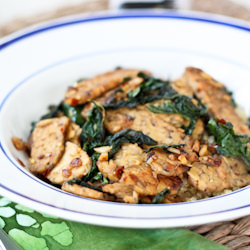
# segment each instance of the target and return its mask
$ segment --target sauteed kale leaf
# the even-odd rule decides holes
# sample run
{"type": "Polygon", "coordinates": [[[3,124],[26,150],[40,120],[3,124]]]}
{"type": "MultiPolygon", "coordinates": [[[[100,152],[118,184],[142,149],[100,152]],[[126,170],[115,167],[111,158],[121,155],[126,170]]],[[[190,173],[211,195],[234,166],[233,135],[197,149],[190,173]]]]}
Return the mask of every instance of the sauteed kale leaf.
{"type": "Polygon", "coordinates": [[[172,100],[168,102],[164,102],[161,106],[152,105],[152,104],[147,105],[147,107],[151,112],[158,113],[176,113],[181,115],[185,118],[189,120],[195,120],[206,115],[207,115],[207,109],[204,105],[197,101],[197,105],[194,104],[191,98],[183,95],[176,95],[172,100]]]}
{"type": "Polygon", "coordinates": [[[122,144],[125,143],[136,143],[139,145],[145,144],[148,145],[154,145],[158,143],[150,137],[139,131],[131,130],[133,129],[124,129],[117,133],[108,137],[107,136],[106,144],[112,146],[112,148],[110,152],[109,153],[109,159],[110,159],[118,152],[121,147],[122,144]]]}
{"type": "Polygon", "coordinates": [[[83,149],[91,156],[92,162],[92,166],[90,171],[87,176],[83,177],[82,180],[84,183],[88,181],[99,181],[103,183],[108,183],[108,179],[102,176],[102,174],[100,173],[96,164],[100,155],[99,153],[94,152],[94,148],[108,145],[113,147],[109,153],[109,160],[118,152],[121,147],[122,143],[130,142],[131,143],[136,143],[139,145],[145,144],[150,145],[154,145],[158,143],[153,139],[139,131],[135,131],[131,129],[125,129],[113,135],[109,135],[105,140],[106,133],[104,125],[104,120],[103,107],[98,105],[94,102],[94,106],[88,115],[88,121],[86,121],[82,128],[82,132],[80,136],[81,141],[83,144],[83,149]]]}
{"type": "Polygon", "coordinates": [[[170,194],[170,190],[169,189],[165,189],[159,193],[153,198],[152,202],[153,204],[157,204],[161,203],[168,194],[170,194]]]}
{"type": "Polygon", "coordinates": [[[149,110],[154,113],[164,113],[179,114],[183,116],[186,119],[190,121],[190,123],[188,127],[184,127],[186,134],[191,134],[196,124],[196,120],[203,117],[207,116],[207,109],[204,105],[199,102],[201,101],[194,99],[197,101],[197,105],[192,102],[194,101],[190,97],[178,94],[177,94],[169,101],[164,102],[160,105],[153,105],[151,104],[147,105],[148,110],[149,110]]]}
{"type": "MultiPolygon", "coordinates": [[[[81,113],[85,105],[71,106],[66,103],[61,102],[57,105],[51,105],[48,107],[49,111],[49,112],[41,117],[40,120],[43,120],[53,118],[57,116],[61,113],[65,113],[63,114],[68,117],[72,121],[80,126],[81,126],[84,124],[85,120],[81,113]]],[[[31,125],[32,127],[31,132],[34,130],[36,123],[37,122],[32,122],[31,125]]]]}
{"type": "Polygon", "coordinates": [[[154,78],[145,74],[145,73],[140,72],[139,74],[138,72],[138,77],[142,77],[143,81],[140,86],[135,89],[136,90],[131,90],[127,95],[127,99],[125,100],[116,101],[114,98],[111,102],[109,102],[103,105],[107,109],[114,109],[123,107],[127,107],[132,108],[138,105],[142,105],[156,100],[165,99],[163,98],[171,99],[177,94],[170,85],[168,81],[164,81],[160,79],[154,78]]]}
{"type": "Polygon", "coordinates": [[[82,128],[82,132],[80,136],[80,139],[83,144],[83,148],[88,154],[92,154],[95,147],[102,146],[104,142],[105,138],[104,117],[104,111],[103,107],[98,105],[95,102],[92,110],[90,110],[88,115],[88,119],[85,123],[82,128]]]}
{"type": "Polygon", "coordinates": [[[142,78],[143,82],[134,90],[128,92],[126,100],[121,100],[116,102],[115,98],[108,98],[109,102],[103,105],[106,109],[114,109],[123,107],[127,107],[132,108],[138,105],[143,105],[154,101],[164,99],[170,101],[164,102],[161,106],[157,106],[150,104],[146,107],[152,112],[157,113],[177,113],[181,115],[190,121],[190,125],[184,128],[187,134],[191,134],[196,124],[195,120],[199,118],[207,115],[207,111],[206,107],[197,100],[197,105],[194,104],[191,98],[187,96],[181,95],[173,89],[170,85],[168,81],[164,81],[160,79],[149,76],[144,73],[140,72],[137,76],[142,78]]]}
{"type": "Polygon", "coordinates": [[[85,119],[84,118],[81,114],[82,111],[84,107],[84,105],[72,106],[65,102],[62,104],[62,108],[65,115],[72,121],[80,126],[81,126],[85,123],[85,119]]]}
{"type": "Polygon", "coordinates": [[[232,124],[223,120],[213,118],[211,119],[210,119],[207,126],[209,131],[215,138],[216,143],[219,145],[216,149],[218,153],[224,155],[228,157],[239,157],[243,159],[248,166],[250,166],[250,150],[248,146],[246,145],[250,142],[250,138],[246,135],[241,135],[235,134],[232,124]]]}

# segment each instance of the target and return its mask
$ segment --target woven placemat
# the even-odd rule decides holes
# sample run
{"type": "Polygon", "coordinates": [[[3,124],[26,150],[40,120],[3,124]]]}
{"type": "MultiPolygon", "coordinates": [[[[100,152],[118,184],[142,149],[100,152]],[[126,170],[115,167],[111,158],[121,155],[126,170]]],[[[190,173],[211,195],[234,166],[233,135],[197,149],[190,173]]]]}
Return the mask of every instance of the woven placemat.
{"type": "MultiPolygon", "coordinates": [[[[244,250],[250,250],[250,215],[233,221],[214,223],[200,226],[190,227],[189,229],[231,249],[244,250]]],[[[88,13],[105,10],[108,10],[108,0],[89,0],[88,2],[80,4],[65,7],[52,11],[44,13],[24,19],[16,19],[4,25],[0,25],[0,38],[21,29],[41,22],[73,14],[88,13]]],[[[240,5],[229,1],[231,0],[192,0],[191,9],[199,11],[207,12],[226,15],[233,17],[240,18],[244,20],[250,21],[250,11],[240,5]]]]}

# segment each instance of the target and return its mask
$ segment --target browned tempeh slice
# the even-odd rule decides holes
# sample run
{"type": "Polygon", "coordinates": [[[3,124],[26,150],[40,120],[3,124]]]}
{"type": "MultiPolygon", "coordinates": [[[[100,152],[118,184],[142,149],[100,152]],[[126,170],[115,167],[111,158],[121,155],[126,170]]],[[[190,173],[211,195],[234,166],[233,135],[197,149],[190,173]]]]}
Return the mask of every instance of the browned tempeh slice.
{"type": "Polygon", "coordinates": [[[68,118],[63,116],[64,117],[43,120],[37,123],[35,128],[31,136],[31,154],[30,152],[31,157],[30,162],[31,164],[29,168],[31,172],[38,173],[44,173],[48,170],[51,170],[59,161],[64,151],[64,147],[65,135],[67,131],[70,121],[68,118]]]}
{"type": "Polygon", "coordinates": [[[80,146],[80,140],[79,138],[82,131],[82,128],[81,130],[80,126],[73,122],[71,122],[67,131],[66,137],[66,141],[69,141],[74,143],[80,146]]]}
{"type": "MultiPolygon", "coordinates": [[[[147,163],[152,169],[155,173],[167,176],[178,176],[182,177],[183,173],[187,172],[190,168],[188,166],[183,164],[179,161],[177,160],[178,155],[180,155],[180,153],[176,155],[170,155],[169,153],[162,150],[154,150],[147,153],[147,163]],[[176,159],[170,160],[171,156],[175,157],[176,159]]],[[[178,149],[173,149],[177,151],[181,151],[178,149]]]]}
{"type": "Polygon", "coordinates": [[[84,197],[101,200],[106,200],[108,197],[109,196],[99,191],[86,187],[81,186],[77,184],[75,184],[71,185],[66,182],[62,185],[62,190],[84,197]]]}
{"type": "Polygon", "coordinates": [[[127,203],[135,204],[139,202],[139,197],[135,190],[134,189],[133,185],[127,185],[123,183],[115,182],[117,183],[109,184],[108,184],[103,187],[103,191],[106,192],[113,194],[119,199],[127,203]]]}
{"type": "Polygon", "coordinates": [[[222,156],[217,156],[217,158],[213,157],[213,158],[206,157],[200,158],[200,162],[195,162],[191,168],[188,173],[189,179],[190,184],[199,190],[206,193],[219,192],[223,191],[225,189],[239,188],[250,184],[250,175],[248,174],[247,167],[244,162],[235,158],[229,158],[222,156]]]}
{"type": "Polygon", "coordinates": [[[126,168],[132,166],[139,166],[146,162],[146,155],[140,147],[136,144],[124,143],[121,148],[116,154],[113,159],[105,161],[98,160],[97,165],[103,176],[108,178],[112,181],[118,181],[120,178],[124,168],[126,168]]]}
{"type": "Polygon", "coordinates": [[[185,72],[183,78],[191,87],[197,96],[208,108],[209,113],[214,117],[225,120],[232,123],[234,127],[235,132],[239,134],[246,134],[250,135],[250,131],[248,127],[237,113],[232,104],[231,98],[226,91],[224,85],[220,83],[215,80],[209,75],[204,72],[198,68],[188,67],[185,72]]]}
{"type": "Polygon", "coordinates": [[[135,130],[140,131],[149,136],[158,142],[158,144],[165,144],[169,145],[176,144],[188,144],[190,141],[190,137],[185,135],[184,130],[177,127],[185,124],[185,120],[181,116],[177,114],[156,114],[149,111],[143,106],[139,106],[132,109],[126,108],[122,108],[114,110],[108,110],[106,113],[105,122],[105,126],[109,132],[114,133],[121,131],[119,130],[130,128],[135,130]]]}
{"type": "Polygon", "coordinates": [[[124,169],[124,172],[119,182],[114,183],[112,184],[108,184],[103,187],[103,191],[111,193],[115,195],[119,198],[123,199],[124,202],[137,203],[140,196],[154,196],[165,189],[169,189],[172,194],[176,194],[179,190],[182,185],[181,179],[177,177],[155,176],[151,168],[145,165],[143,165],[138,167],[132,166],[124,169]]]}
{"type": "MultiPolygon", "coordinates": [[[[126,81],[119,85],[119,88],[116,88],[108,91],[102,95],[102,96],[95,99],[94,98],[95,103],[99,104],[100,105],[111,102],[113,98],[115,98],[117,102],[118,101],[122,100],[127,99],[127,95],[130,91],[135,89],[142,83],[143,79],[139,77],[135,77],[130,80],[126,81]]],[[[94,104],[92,103],[87,103],[84,107],[84,108],[81,115],[87,119],[88,112],[92,109],[94,104]]]]}
{"type": "MultiPolygon", "coordinates": [[[[133,78],[137,76],[137,74],[142,71],[141,70],[131,69],[117,69],[117,70],[99,75],[93,78],[86,80],[84,80],[76,85],[75,87],[69,87],[69,88],[65,95],[65,100],[69,105],[73,105],[73,106],[81,104],[83,104],[100,96],[105,93],[105,92],[115,88],[118,87],[125,77],[129,77],[133,78]]],[[[143,72],[148,73],[148,72],[143,71],[143,72]]]]}
{"type": "Polygon", "coordinates": [[[66,142],[65,150],[64,154],[59,162],[46,176],[51,182],[57,184],[61,184],[67,181],[87,175],[91,168],[92,161],[85,151],[84,151],[77,145],[71,142],[66,142]]]}

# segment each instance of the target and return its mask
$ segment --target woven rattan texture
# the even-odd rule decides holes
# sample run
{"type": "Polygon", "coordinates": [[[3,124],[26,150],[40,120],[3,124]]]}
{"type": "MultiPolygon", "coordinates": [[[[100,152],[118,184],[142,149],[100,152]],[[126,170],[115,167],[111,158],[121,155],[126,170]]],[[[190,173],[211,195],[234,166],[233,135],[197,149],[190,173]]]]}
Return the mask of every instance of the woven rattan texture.
{"type": "MultiPolygon", "coordinates": [[[[228,222],[222,222],[188,228],[218,243],[228,247],[229,249],[246,250],[250,250],[250,216],[228,222]]],[[[58,9],[59,10],[44,13],[25,19],[17,19],[3,26],[0,25],[0,37],[4,36],[21,29],[41,22],[73,14],[88,13],[105,10],[108,9],[108,0],[89,0],[89,2],[82,4],[69,6],[58,9]]],[[[209,12],[213,13],[226,15],[250,21],[250,11],[239,5],[231,2],[228,0],[192,0],[191,9],[199,11],[209,12]]]]}
{"type": "Polygon", "coordinates": [[[233,221],[223,222],[214,223],[205,225],[190,227],[189,229],[204,236],[209,239],[225,246],[226,246],[231,249],[244,250],[250,249],[250,216],[248,216],[233,221]]]}

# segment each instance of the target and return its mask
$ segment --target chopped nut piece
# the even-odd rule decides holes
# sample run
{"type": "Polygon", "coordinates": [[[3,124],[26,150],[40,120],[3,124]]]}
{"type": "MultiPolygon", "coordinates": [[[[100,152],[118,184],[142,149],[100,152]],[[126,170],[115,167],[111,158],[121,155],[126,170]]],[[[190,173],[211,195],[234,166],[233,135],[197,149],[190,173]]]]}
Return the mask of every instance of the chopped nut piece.
{"type": "Polygon", "coordinates": [[[200,156],[207,156],[209,154],[208,147],[207,145],[202,145],[200,150],[199,153],[200,156]]]}
{"type": "Polygon", "coordinates": [[[25,142],[23,142],[23,140],[17,137],[12,137],[12,139],[11,139],[13,144],[17,150],[26,150],[27,147],[25,142]]]}
{"type": "Polygon", "coordinates": [[[94,151],[98,153],[106,153],[110,152],[110,151],[112,148],[112,146],[102,146],[104,147],[100,147],[94,148],[94,151]]]}
{"type": "Polygon", "coordinates": [[[178,158],[181,162],[183,165],[187,165],[188,163],[187,159],[184,155],[180,155],[178,158]]]}

